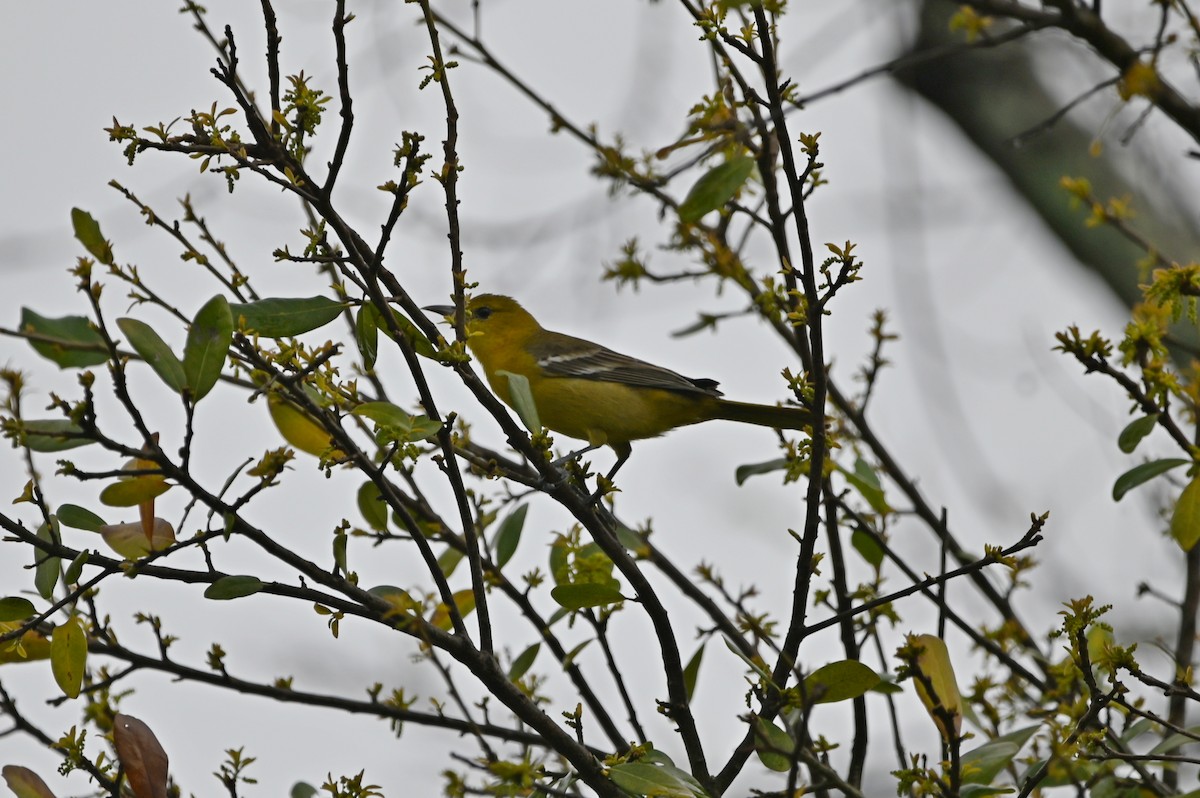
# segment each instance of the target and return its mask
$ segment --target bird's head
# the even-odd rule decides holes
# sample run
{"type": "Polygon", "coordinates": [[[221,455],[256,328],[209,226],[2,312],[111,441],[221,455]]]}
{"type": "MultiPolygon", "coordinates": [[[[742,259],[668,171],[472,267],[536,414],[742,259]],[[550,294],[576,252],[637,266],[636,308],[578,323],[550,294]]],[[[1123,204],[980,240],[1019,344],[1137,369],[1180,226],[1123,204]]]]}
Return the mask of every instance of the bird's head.
{"type": "MultiPolygon", "coordinates": [[[[471,297],[467,302],[465,310],[465,328],[470,340],[478,336],[490,336],[494,339],[528,335],[541,328],[530,314],[513,298],[496,294],[482,294],[471,297]]],[[[448,305],[425,306],[424,309],[452,318],[455,311],[454,306],[448,305]]],[[[476,339],[472,346],[482,342],[476,339]]]]}

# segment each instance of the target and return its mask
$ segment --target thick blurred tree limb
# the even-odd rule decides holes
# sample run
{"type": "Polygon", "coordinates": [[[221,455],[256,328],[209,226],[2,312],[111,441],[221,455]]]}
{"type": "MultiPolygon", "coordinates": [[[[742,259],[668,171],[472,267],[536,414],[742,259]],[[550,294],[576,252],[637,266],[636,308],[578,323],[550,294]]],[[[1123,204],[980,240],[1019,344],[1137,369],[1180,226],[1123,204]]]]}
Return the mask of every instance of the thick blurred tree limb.
{"type": "MultiPolygon", "coordinates": [[[[1110,142],[1099,158],[1089,154],[1098,130],[1078,121],[1079,114],[1067,113],[1057,118],[1068,103],[1049,89],[1045,66],[1037,64],[1037,52],[1054,47],[1084,48],[1050,31],[1040,31],[1000,46],[965,50],[947,58],[923,60],[894,72],[898,80],[942,111],[1011,182],[1013,186],[1085,268],[1095,273],[1129,306],[1141,300],[1136,262],[1146,254],[1112,228],[1085,227],[1083,213],[1072,206],[1059,182],[1063,176],[1088,178],[1099,198],[1132,196],[1139,214],[1132,224],[1168,258],[1184,259],[1200,245],[1200,230],[1184,211],[1176,187],[1156,181],[1152,186],[1140,186],[1119,168],[1119,161],[1147,158],[1110,142]]],[[[951,30],[950,20],[960,5],[944,0],[924,0],[919,9],[919,28],[908,55],[928,53],[962,41],[963,32],[951,30]]],[[[1087,100],[1107,96],[1111,102],[1116,92],[1114,80],[1087,100]]],[[[1155,167],[1143,162],[1137,165],[1151,175],[1155,167]]],[[[1082,96],[1088,89],[1071,88],[1073,96],[1082,96]]],[[[1195,341],[1194,327],[1188,338],[1195,341]]]]}

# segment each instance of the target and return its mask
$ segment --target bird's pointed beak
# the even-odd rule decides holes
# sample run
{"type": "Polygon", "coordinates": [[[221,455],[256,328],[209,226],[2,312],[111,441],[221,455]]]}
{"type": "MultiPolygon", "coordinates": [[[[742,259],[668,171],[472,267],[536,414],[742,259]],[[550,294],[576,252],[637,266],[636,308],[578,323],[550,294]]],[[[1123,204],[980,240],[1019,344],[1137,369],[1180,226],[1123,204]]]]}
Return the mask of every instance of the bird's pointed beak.
{"type": "Polygon", "coordinates": [[[429,306],[424,306],[423,309],[443,316],[452,317],[455,312],[455,307],[452,305],[433,305],[429,306]]]}

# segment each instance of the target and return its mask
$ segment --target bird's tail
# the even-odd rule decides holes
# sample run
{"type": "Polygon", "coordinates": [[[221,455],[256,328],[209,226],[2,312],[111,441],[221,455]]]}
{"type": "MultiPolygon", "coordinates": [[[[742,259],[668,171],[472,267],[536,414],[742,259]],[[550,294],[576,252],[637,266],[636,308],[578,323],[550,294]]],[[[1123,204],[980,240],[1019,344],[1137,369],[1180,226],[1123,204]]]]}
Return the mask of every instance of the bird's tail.
{"type": "Polygon", "coordinates": [[[774,406],[725,400],[719,400],[714,418],[729,420],[778,429],[802,430],[812,425],[814,415],[805,408],[774,406]]]}

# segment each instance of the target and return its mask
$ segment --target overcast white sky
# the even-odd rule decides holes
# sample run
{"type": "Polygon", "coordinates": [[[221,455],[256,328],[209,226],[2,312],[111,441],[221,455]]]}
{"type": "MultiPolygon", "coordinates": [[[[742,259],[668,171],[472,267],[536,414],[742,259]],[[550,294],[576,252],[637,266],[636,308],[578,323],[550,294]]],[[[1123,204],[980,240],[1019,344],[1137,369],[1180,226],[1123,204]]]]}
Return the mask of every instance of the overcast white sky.
{"type": "MultiPolygon", "coordinates": [[[[1051,350],[1054,331],[1072,323],[1119,333],[1123,311],[1011,194],[1005,182],[935,113],[883,78],[826,100],[793,118],[798,129],[821,131],[828,186],[815,194],[809,210],[816,243],[857,241],[866,279],[839,300],[829,326],[834,373],[845,387],[862,362],[871,310],[888,308],[896,342],[873,409],[875,427],[969,547],[1012,542],[1026,529],[1030,512],[1052,511],[1034,592],[1020,602],[1034,630],[1055,626],[1058,602],[1086,593],[1128,606],[1119,618],[1136,637],[1161,609],[1131,602],[1136,583],[1146,578],[1177,590],[1180,557],[1160,533],[1152,489],[1112,504],[1112,479],[1134,463],[1115,448],[1126,406],[1119,396],[1051,350]],[[1133,540],[1142,559],[1135,564],[1121,554],[1133,540]]],[[[306,295],[320,291],[320,280],[270,257],[275,247],[297,244],[302,217],[295,204],[247,175],[231,199],[220,177],[199,174],[195,163],[147,152],[132,169],[102,131],[113,119],[143,126],[231,100],[207,73],[215,55],[170,3],[153,0],[14,4],[0,30],[0,98],[7,113],[0,135],[0,326],[15,327],[22,304],[48,315],[85,312],[68,271],[81,251],[70,235],[69,209],[82,206],[96,216],[123,263],[134,263],[189,314],[217,290],[106,183],[116,178],[162,214],[177,215],[176,198],[188,193],[264,295],[306,295]]],[[[484,68],[466,62],[450,75],[462,115],[462,213],[467,268],[484,289],[516,294],[547,326],[588,337],[693,375],[717,378],[729,397],[770,402],[786,395],[778,373],[787,356],[750,320],[733,321],[719,336],[670,337],[702,311],[736,310],[739,297],[713,294],[708,284],[616,292],[597,278],[626,239],[640,235],[659,271],[688,267],[675,254],[653,250],[664,238],[646,201],[614,202],[589,174],[589,155],[565,136],[548,137],[545,117],[484,68]]],[[[580,123],[596,122],[604,137],[620,131],[637,147],[658,147],[680,133],[685,111],[709,85],[708,66],[694,29],[672,3],[483,2],[482,30],[494,53],[580,123]]],[[[448,750],[471,750],[451,736],[410,727],[397,745],[381,723],[177,685],[149,675],[124,707],[159,732],[184,790],[203,796],[220,787],[210,779],[224,748],[242,746],[260,758],[252,795],[279,795],[293,783],[361,770],[390,795],[433,793],[448,750]]],[[[764,607],[785,608],[791,574],[773,568],[803,513],[798,491],[767,475],[735,487],[734,467],[775,457],[770,432],[711,424],[640,444],[622,474],[621,514],[632,522],[653,515],[658,545],[686,563],[717,562],[733,585],[760,583],[764,607]]],[[[156,611],[182,639],[177,658],[199,663],[212,640],[228,649],[233,673],[261,678],[295,673],[298,686],[355,695],[375,680],[427,695],[438,687],[409,662],[408,642],[348,623],[335,645],[317,616],[269,597],[216,605],[188,589],[136,581],[104,586],[115,619],[156,611]]],[[[431,151],[441,142],[439,97],[417,89],[427,45],[411,4],[356,1],[348,37],[358,125],[340,195],[351,221],[370,232],[383,217],[392,146],[404,129],[424,132],[431,151]]],[[[784,67],[808,89],[817,89],[890,57],[911,27],[905,5],[859,0],[816,11],[798,3],[782,49],[784,67]]],[[[339,518],[356,516],[348,493],[357,483],[341,474],[327,482],[305,463],[257,512],[284,538],[320,557],[339,518]]],[[[432,180],[418,190],[387,261],[420,301],[441,303],[450,292],[440,192],[432,180]]],[[[200,405],[201,457],[214,471],[278,443],[262,409],[231,393],[200,405]]],[[[334,88],[327,2],[279,2],[285,72],[304,71],[334,88]]],[[[740,665],[710,645],[697,711],[715,746],[740,734],[720,725],[738,703],[740,665]]],[[[257,3],[209,2],[210,22],[235,26],[248,82],[263,87],[257,3]]],[[[43,706],[55,692],[47,667],[0,670],[26,710],[57,731],[71,725],[71,712],[43,706]]],[[[28,371],[35,410],[48,390],[71,391],[75,381],[12,339],[2,338],[0,362],[28,371]]],[[[567,521],[547,503],[534,500],[521,553],[530,568],[544,561],[544,545],[567,521]]],[[[435,374],[445,404],[476,420],[476,436],[499,447],[504,438],[447,375],[435,374]]],[[[0,762],[32,765],[57,789],[56,758],[12,736],[0,744],[0,762]]],[[[179,411],[151,377],[142,373],[135,385],[162,430],[178,429],[179,411]]],[[[398,551],[361,564],[365,583],[405,583],[398,551]]],[[[0,559],[0,595],[29,589],[29,574],[7,552],[0,559]]],[[[18,456],[0,453],[0,495],[16,496],[25,480],[18,456]]],[[[937,567],[931,539],[915,526],[901,539],[928,568],[937,567]]],[[[56,484],[51,503],[93,501],[96,489],[56,484]]],[[[226,571],[259,567],[253,553],[235,547],[220,554],[226,571]]],[[[627,662],[636,671],[644,624],[629,612],[627,662]]],[[[109,283],[109,316],[128,314],[120,285],[109,283]]],[[[168,342],[181,346],[185,331],[150,313],[168,342]]],[[[184,500],[175,496],[166,515],[177,520],[184,500]]],[[[913,603],[911,629],[928,620],[913,603]]],[[[397,379],[395,397],[413,395],[397,379]]],[[[139,629],[127,641],[149,642],[139,629]]]]}

